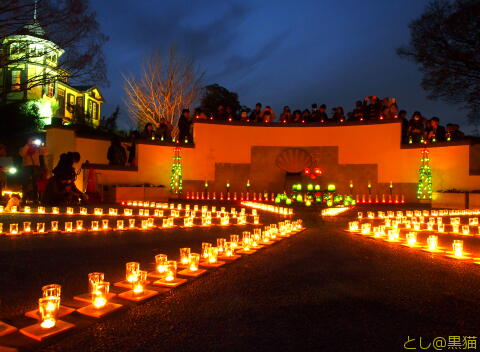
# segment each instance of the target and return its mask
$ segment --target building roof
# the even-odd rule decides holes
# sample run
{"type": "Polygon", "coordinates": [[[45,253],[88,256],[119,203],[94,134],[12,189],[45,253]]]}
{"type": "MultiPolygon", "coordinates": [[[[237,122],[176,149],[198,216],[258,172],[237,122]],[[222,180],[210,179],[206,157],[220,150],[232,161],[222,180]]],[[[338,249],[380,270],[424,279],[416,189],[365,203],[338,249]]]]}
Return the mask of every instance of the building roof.
{"type": "Polygon", "coordinates": [[[96,88],[96,86],[94,85],[71,85],[71,87],[81,92],[86,92],[92,89],[96,88]]]}
{"type": "Polygon", "coordinates": [[[28,35],[42,39],[47,40],[49,40],[48,39],[44,30],[36,19],[35,18],[32,22],[26,25],[14,33],[16,35],[28,35]]]}

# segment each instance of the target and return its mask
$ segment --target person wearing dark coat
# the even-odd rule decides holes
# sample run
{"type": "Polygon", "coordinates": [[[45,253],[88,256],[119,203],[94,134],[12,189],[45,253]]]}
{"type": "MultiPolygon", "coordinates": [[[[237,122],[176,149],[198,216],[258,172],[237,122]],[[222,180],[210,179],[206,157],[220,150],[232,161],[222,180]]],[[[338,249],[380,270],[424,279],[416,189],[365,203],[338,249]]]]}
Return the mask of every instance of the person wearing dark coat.
{"type": "Polygon", "coordinates": [[[145,123],[144,129],[141,135],[141,137],[142,139],[153,140],[155,139],[155,134],[154,127],[152,123],[147,123],[146,125],[145,123]]]}
{"type": "Polygon", "coordinates": [[[111,165],[124,166],[127,160],[127,157],[126,152],[124,148],[121,144],[121,140],[117,137],[113,137],[111,141],[111,145],[108,149],[107,156],[108,161],[109,159],[109,165],[111,165]]]}
{"type": "Polygon", "coordinates": [[[252,122],[263,122],[262,115],[262,105],[261,103],[257,103],[254,110],[252,110],[249,117],[249,121],[252,122]]]}
{"type": "Polygon", "coordinates": [[[430,126],[426,131],[426,136],[428,141],[433,142],[440,142],[445,141],[446,137],[446,131],[444,127],[440,125],[439,124],[439,118],[437,117],[433,117],[430,121],[430,126]]]}
{"type": "Polygon", "coordinates": [[[189,109],[183,109],[182,113],[178,121],[179,137],[179,141],[183,143],[183,142],[187,141],[191,142],[191,138],[190,129],[191,126],[190,113],[189,109]]]}
{"type": "Polygon", "coordinates": [[[422,116],[420,112],[416,111],[412,116],[412,117],[409,122],[408,129],[408,136],[409,142],[414,143],[419,143],[422,141],[424,134],[425,129],[424,125],[424,121],[422,116]]]}

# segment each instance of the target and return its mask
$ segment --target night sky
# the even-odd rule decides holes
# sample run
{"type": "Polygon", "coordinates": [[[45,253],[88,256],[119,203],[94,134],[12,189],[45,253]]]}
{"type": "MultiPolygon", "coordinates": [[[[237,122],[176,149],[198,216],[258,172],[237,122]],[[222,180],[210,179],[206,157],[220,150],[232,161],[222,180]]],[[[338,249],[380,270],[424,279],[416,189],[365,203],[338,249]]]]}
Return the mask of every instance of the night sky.
{"type": "Polygon", "coordinates": [[[309,108],[312,103],[326,104],[330,113],[333,106],[343,106],[346,112],[352,110],[355,102],[369,95],[396,97],[400,109],[406,109],[409,117],[414,110],[420,110],[426,117],[438,116],[443,124],[454,122],[463,124],[463,129],[468,130],[465,120],[465,113],[456,107],[428,99],[420,86],[421,75],[416,65],[397,56],[394,49],[409,42],[408,24],[422,13],[428,0],[369,0],[360,2],[353,0],[299,0],[295,1],[251,0],[234,1],[221,0],[119,0],[117,1],[90,1],[96,10],[102,31],[111,38],[105,47],[110,87],[102,89],[107,101],[101,114],[109,115],[118,103],[122,108],[122,128],[133,126],[128,120],[124,99],[122,74],[137,73],[146,54],[156,49],[166,52],[173,43],[181,53],[194,57],[202,70],[206,71],[205,84],[217,83],[239,94],[241,104],[253,107],[257,101],[272,106],[278,116],[285,104],[294,109],[309,108]]]}

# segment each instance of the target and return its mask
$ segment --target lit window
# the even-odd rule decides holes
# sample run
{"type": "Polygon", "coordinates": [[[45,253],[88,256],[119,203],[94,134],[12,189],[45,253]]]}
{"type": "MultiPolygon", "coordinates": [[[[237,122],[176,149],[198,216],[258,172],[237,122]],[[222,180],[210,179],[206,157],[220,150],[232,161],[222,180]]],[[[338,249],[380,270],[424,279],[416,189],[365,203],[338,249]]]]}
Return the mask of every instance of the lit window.
{"type": "Polygon", "coordinates": [[[12,43],[10,46],[10,54],[15,54],[19,53],[19,43],[12,43]]]}
{"type": "Polygon", "coordinates": [[[92,114],[92,118],[96,120],[98,119],[97,112],[97,105],[94,101],[93,105],[92,114]]]}
{"type": "Polygon", "coordinates": [[[47,88],[48,88],[47,92],[47,96],[49,97],[53,97],[54,95],[54,85],[53,83],[49,83],[47,88]]]}
{"type": "Polygon", "coordinates": [[[12,90],[17,91],[21,89],[21,71],[17,70],[13,70],[12,73],[12,90]]]}

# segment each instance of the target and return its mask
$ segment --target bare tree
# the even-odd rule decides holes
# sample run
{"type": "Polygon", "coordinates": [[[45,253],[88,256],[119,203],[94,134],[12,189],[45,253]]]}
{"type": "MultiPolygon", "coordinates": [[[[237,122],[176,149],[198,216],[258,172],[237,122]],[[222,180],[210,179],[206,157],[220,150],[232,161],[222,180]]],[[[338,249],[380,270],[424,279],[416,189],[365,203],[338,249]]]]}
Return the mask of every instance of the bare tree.
{"type": "Polygon", "coordinates": [[[65,51],[57,62],[53,62],[57,76],[41,74],[33,75],[10,91],[8,87],[0,92],[0,97],[13,91],[28,90],[36,86],[48,84],[57,79],[68,80],[74,84],[97,84],[103,86],[108,84],[105,61],[102,49],[103,44],[109,39],[100,31],[95,12],[90,9],[89,0],[3,0],[0,3],[0,40],[4,41],[8,37],[25,34],[33,34],[37,39],[52,41],[56,46],[44,46],[44,51],[35,51],[29,50],[29,41],[18,42],[13,56],[11,44],[15,42],[15,36],[9,42],[9,46],[0,51],[0,70],[30,62],[34,62],[42,64],[41,60],[54,54],[58,47],[65,51]]]}
{"type": "Polygon", "coordinates": [[[147,123],[157,124],[161,118],[165,118],[170,124],[175,125],[176,117],[180,115],[181,109],[190,107],[199,97],[201,88],[201,84],[204,74],[198,71],[193,60],[177,54],[175,49],[171,48],[165,58],[160,52],[156,52],[147,58],[142,71],[138,78],[131,76],[124,76],[125,84],[124,88],[127,95],[126,104],[129,110],[131,119],[139,125],[143,125],[147,123]]]}

